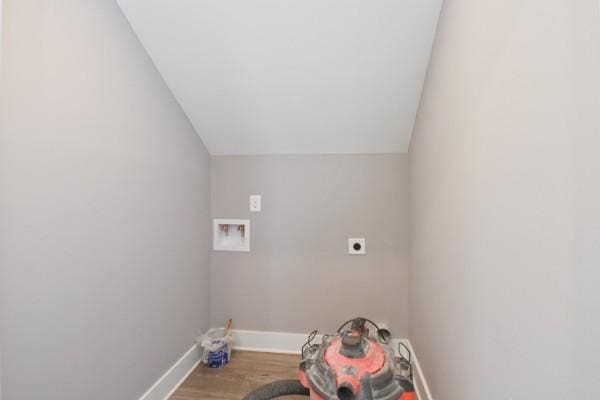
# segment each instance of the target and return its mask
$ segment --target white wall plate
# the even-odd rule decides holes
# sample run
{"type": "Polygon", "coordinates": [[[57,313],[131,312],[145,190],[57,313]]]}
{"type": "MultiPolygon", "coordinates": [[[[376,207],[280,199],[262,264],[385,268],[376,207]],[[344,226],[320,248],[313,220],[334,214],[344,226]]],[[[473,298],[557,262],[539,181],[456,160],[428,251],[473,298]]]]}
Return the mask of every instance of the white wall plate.
{"type": "Polygon", "coordinates": [[[261,204],[261,195],[250,195],[250,211],[253,212],[261,212],[262,207],[261,204]]]}
{"type": "Polygon", "coordinates": [[[250,220],[234,219],[213,219],[213,250],[220,251],[233,251],[250,252],[250,220]]]}
{"type": "Polygon", "coordinates": [[[348,239],[348,253],[351,255],[365,255],[366,253],[366,242],[365,238],[352,238],[348,239]]]}

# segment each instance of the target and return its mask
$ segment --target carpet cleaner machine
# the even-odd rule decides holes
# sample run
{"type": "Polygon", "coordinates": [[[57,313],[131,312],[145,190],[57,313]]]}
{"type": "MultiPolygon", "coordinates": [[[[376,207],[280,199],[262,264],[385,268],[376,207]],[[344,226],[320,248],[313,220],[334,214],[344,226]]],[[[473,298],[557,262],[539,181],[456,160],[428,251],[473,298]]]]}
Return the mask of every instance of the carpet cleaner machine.
{"type": "Polygon", "coordinates": [[[314,343],[317,336],[317,330],[311,333],[302,348],[302,360],[299,366],[299,380],[283,380],[264,385],[246,396],[243,400],[268,400],[283,396],[295,395],[308,396],[313,400],[416,400],[413,379],[410,350],[400,342],[398,346],[399,357],[395,355],[394,350],[391,346],[391,333],[386,329],[380,328],[370,320],[363,318],[356,318],[343,323],[335,335],[324,335],[320,344],[314,343]],[[376,330],[372,331],[367,326],[371,326],[376,330]]]}

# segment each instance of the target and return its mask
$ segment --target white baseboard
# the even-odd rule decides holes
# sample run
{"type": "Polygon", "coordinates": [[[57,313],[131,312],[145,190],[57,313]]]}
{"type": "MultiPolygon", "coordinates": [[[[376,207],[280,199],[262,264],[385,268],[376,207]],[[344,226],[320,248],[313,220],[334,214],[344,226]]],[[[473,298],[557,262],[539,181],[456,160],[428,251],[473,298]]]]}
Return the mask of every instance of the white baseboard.
{"type": "MultiPolygon", "coordinates": [[[[302,345],[307,341],[308,333],[301,334],[295,333],[274,332],[241,330],[233,330],[234,342],[233,349],[237,350],[289,354],[300,354],[302,345]]],[[[398,342],[404,343],[411,351],[416,393],[418,400],[433,400],[422,370],[415,352],[408,339],[393,339],[392,346],[395,350],[398,348],[398,342]]],[[[322,335],[318,335],[314,340],[319,343],[322,335]]]]}
{"type": "Polygon", "coordinates": [[[159,379],[145,394],[141,396],[139,400],[167,400],[192,372],[201,361],[201,351],[198,345],[195,344],[167,371],[159,379]]]}
{"type": "MultiPolygon", "coordinates": [[[[287,354],[300,354],[302,345],[307,341],[308,334],[260,331],[240,330],[233,330],[234,342],[233,349],[237,350],[263,352],[287,354]]],[[[320,342],[320,336],[316,339],[320,342]]]]}
{"type": "Polygon", "coordinates": [[[411,361],[413,369],[413,376],[415,388],[418,400],[433,400],[433,398],[417,356],[417,355],[409,340],[404,338],[402,341],[409,349],[411,353],[411,361]]]}

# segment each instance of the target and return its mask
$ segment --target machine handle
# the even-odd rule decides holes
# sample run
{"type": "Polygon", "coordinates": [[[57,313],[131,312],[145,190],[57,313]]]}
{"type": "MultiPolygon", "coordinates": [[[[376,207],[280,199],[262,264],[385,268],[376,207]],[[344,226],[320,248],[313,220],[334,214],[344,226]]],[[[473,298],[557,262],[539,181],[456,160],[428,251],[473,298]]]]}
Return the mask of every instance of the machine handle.
{"type": "Polygon", "coordinates": [[[391,338],[391,334],[389,330],[381,328],[373,321],[366,318],[358,317],[347,321],[343,323],[337,331],[337,333],[341,333],[344,328],[349,324],[354,322],[358,320],[362,320],[369,323],[375,327],[379,341],[382,343],[387,344],[391,338]]]}

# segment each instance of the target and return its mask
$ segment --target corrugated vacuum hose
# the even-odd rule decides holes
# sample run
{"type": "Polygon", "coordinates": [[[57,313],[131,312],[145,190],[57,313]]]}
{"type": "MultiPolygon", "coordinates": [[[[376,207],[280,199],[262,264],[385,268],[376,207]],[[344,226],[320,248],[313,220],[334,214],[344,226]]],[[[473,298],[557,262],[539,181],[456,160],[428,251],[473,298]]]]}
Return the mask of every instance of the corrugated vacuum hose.
{"type": "Polygon", "coordinates": [[[268,400],[278,398],[278,397],[294,395],[309,396],[309,390],[302,385],[299,380],[280,380],[262,386],[245,396],[242,400],[268,400]]]}

